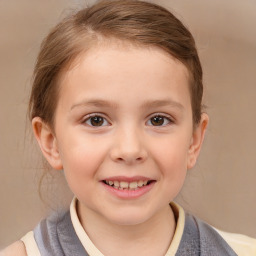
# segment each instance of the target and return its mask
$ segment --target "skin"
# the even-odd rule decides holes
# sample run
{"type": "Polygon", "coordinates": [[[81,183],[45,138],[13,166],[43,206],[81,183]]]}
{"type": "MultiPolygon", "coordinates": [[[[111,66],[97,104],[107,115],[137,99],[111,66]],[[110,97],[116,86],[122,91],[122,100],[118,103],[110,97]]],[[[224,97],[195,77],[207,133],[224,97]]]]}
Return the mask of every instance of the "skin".
{"type": "Polygon", "coordinates": [[[25,247],[22,241],[16,241],[16,242],[10,245],[6,248],[4,250],[0,251],[0,256],[26,256],[27,254],[25,248],[25,247]]]}
{"type": "Polygon", "coordinates": [[[177,195],[181,189],[186,176],[187,170],[194,166],[200,150],[208,120],[207,115],[202,115],[201,123],[193,129],[191,102],[188,83],[189,77],[188,71],[184,65],[158,48],[141,48],[128,45],[117,45],[112,43],[107,45],[100,45],[80,56],[70,69],[63,73],[59,82],[61,90],[55,117],[54,131],[38,117],[34,118],[32,123],[35,135],[44,155],[53,168],[57,170],[64,170],[68,185],[78,200],[77,210],[82,225],[97,248],[105,255],[136,255],[164,255],[170,245],[175,229],[175,219],[169,204],[177,195]],[[149,190],[138,198],[121,198],[108,191],[102,181],[117,176],[132,178],[139,175],[154,181],[149,190]],[[102,117],[103,123],[99,126],[93,126],[91,115],[102,117]],[[163,123],[153,123],[155,116],[160,116],[163,123]]]}

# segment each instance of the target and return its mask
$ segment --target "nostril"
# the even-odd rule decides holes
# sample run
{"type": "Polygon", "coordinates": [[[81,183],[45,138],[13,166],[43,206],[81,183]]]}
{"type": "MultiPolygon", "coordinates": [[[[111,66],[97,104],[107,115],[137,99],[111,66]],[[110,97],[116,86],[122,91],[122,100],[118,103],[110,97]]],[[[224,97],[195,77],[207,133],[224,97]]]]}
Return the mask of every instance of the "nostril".
{"type": "Polygon", "coordinates": [[[127,164],[138,163],[136,162],[141,162],[143,161],[143,157],[136,157],[138,158],[134,157],[125,157],[121,158],[123,157],[119,157],[114,161],[121,162],[126,162],[127,164]]]}
{"type": "Polygon", "coordinates": [[[142,148],[140,149],[134,148],[132,149],[128,147],[121,148],[117,147],[114,147],[110,152],[110,157],[113,161],[121,163],[128,163],[126,164],[139,163],[144,162],[147,158],[147,152],[143,149],[142,148]]]}

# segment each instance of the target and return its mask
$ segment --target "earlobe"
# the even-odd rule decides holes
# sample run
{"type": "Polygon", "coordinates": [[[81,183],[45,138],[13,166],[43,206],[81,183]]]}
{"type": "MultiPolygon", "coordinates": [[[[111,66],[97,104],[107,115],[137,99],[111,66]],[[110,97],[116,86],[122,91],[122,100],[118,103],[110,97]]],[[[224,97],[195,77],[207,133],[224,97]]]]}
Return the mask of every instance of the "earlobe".
{"type": "Polygon", "coordinates": [[[63,169],[63,168],[59,152],[56,138],[51,128],[39,117],[35,117],[32,121],[32,125],[34,134],[41,150],[44,156],[47,160],[48,162],[54,169],[59,170],[63,169]]]}
{"type": "Polygon", "coordinates": [[[187,169],[189,169],[193,168],[199,155],[200,151],[204,138],[206,130],[209,120],[209,118],[207,114],[203,113],[201,116],[201,120],[199,124],[195,127],[191,141],[191,143],[189,149],[188,156],[187,169]]]}

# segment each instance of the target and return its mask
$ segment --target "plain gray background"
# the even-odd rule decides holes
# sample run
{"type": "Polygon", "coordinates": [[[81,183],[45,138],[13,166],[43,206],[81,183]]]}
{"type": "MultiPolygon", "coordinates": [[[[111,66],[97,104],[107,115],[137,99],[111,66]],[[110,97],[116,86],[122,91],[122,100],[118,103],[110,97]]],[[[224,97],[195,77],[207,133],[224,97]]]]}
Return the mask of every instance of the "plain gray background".
{"type": "MultiPolygon", "coordinates": [[[[168,0],[155,2],[163,5],[173,11],[190,29],[195,37],[204,69],[205,101],[210,118],[210,124],[201,155],[196,167],[190,171],[184,188],[177,201],[188,210],[220,229],[232,232],[242,233],[256,237],[256,156],[256,134],[255,130],[256,124],[256,15],[256,1],[252,0],[217,0],[213,1],[207,0],[168,0]]],[[[32,138],[29,125],[26,121],[26,112],[32,72],[40,42],[54,24],[72,10],[84,5],[86,1],[48,0],[44,1],[14,0],[1,0],[0,6],[0,143],[0,248],[18,239],[33,228],[39,220],[51,211],[49,205],[56,208],[62,205],[68,205],[72,196],[67,189],[61,173],[57,173],[53,179],[48,177],[43,184],[44,196],[47,203],[40,200],[38,193],[38,184],[42,171],[41,156],[32,138]]]]}

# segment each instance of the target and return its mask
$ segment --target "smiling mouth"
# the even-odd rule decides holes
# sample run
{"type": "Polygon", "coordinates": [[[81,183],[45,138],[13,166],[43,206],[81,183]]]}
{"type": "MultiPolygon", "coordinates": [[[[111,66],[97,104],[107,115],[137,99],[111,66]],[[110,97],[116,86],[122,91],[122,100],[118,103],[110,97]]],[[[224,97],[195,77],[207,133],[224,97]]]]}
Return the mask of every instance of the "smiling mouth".
{"type": "Polygon", "coordinates": [[[137,190],[143,187],[147,186],[151,183],[155,181],[154,180],[150,180],[142,181],[144,180],[128,182],[124,181],[117,181],[107,180],[103,180],[103,183],[116,189],[121,190],[137,190]]]}

